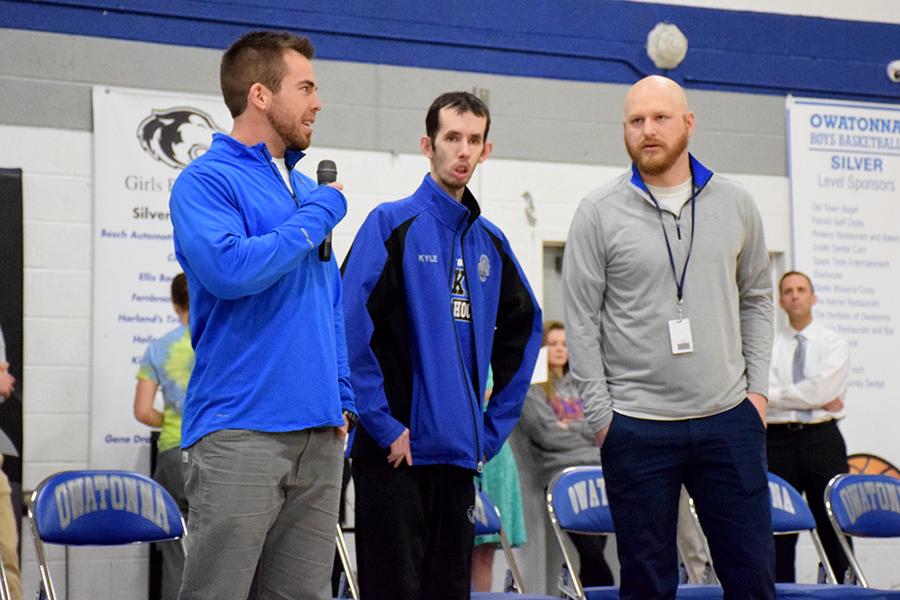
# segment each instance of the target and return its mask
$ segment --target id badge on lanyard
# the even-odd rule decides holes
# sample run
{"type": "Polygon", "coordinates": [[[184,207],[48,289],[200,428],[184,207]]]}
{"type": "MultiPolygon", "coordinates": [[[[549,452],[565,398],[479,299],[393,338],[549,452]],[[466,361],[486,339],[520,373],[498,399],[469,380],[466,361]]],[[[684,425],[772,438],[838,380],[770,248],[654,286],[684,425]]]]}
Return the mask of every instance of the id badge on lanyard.
{"type": "Polygon", "coordinates": [[[671,267],[677,290],[677,318],[668,321],[668,326],[672,355],[678,355],[692,353],[694,349],[690,319],[683,316],[684,294],[684,287],[686,274],[693,244],[696,222],[695,204],[697,191],[694,185],[692,171],[691,178],[691,187],[692,191],[690,199],[691,205],[691,235],[690,244],[680,278],[677,273],[674,257],[662,217],[662,210],[654,196],[648,189],[646,190],[658,211],[671,267]]]}
{"type": "Polygon", "coordinates": [[[682,308],[683,302],[679,300],[678,307],[678,318],[668,321],[668,325],[672,354],[676,355],[681,354],[685,354],[693,352],[693,344],[691,327],[689,318],[682,318],[682,308]]]}

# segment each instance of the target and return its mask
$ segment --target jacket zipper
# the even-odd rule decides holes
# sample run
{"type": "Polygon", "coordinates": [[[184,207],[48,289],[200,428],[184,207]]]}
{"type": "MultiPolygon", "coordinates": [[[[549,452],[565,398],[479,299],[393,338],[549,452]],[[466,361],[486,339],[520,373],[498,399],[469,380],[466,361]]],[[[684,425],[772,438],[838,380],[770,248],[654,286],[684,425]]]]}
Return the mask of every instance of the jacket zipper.
{"type": "MultiPolygon", "coordinates": [[[[476,461],[476,472],[480,474],[483,472],[483,464],[480,454],[480,441],[477,426],[477,416],[472,402],[468,401],[471,415],[475,439],[476,461]]],[[[462,350],[457,327],[454,321],[453,326],[458,354],[459,365],[465,377],[467,371],[462,350]]],[[[450,278],[448,283],[452,291],[456,260],[455,255],[456,235],[454,231],[450,255],[451,259],[450,278]]],[[[460,240],[461,257],[463,260],[463,271],[467,286],[469,283],[465,258],[463,255],[462,234],[460,240]]],[[[465,387],[468,397],[468,392],[472,387],[472,382],[470,379],[465,387]]],[[[472,326],[474,337],[474,320],[472,326]]],[[[480,402],[478,403],[479,411],[481,408],[480,402]]],[[[469,299],[471,304],[471,293],[469,299]]]]}
{"type": "MultiPolygon", "coordinates": [[[[269,162],[271,170],[272,170],[277,178],[285,187],[290,194],[294,202],[295,206],[299,208],[299,204],[297,200],[293,190],[291,186],[289,186],[282,176],[274,162],[271,159],[269,162]]],[[[288,174],[289,179],[291,171],[289,169],[288,174]]]]}

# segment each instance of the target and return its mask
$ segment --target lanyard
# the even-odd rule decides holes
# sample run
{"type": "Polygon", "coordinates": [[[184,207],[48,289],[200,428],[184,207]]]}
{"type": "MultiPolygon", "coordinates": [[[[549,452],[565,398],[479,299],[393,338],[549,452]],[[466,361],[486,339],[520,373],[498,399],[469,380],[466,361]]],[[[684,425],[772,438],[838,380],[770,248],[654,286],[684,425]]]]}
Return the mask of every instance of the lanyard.
{"type": "Polygon", "coordinates": [[[664,225],[662,209],[650,190],[645,186],[647,192],[654,205],[657,209],[665,241],[671,268],[677,291],[677,302],[678,318],[681,319],[683,310],[683,301],[686,273],[692,250],[696,225],[696,214],[695,210],[696,200],[696,196],[698,191],[694,182],[693,169],[691,169],[691,194],[690,198],[691,208],[691,235],[688,252],[685,261],[680,278],[678,276],[673,253],[669,239],[664,225]]]}

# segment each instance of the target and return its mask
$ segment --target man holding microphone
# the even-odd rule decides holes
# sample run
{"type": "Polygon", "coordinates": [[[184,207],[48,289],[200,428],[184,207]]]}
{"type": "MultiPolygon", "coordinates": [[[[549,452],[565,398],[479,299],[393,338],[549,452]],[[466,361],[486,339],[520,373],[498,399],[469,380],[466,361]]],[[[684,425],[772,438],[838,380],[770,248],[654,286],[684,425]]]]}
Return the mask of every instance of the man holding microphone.
{"type": "Polygon", "coordinates": [[[182,461],[191,527],[180,599],[330,598],[330,583],[344,440],[356,412],[348,371],[339,271],[333,258],[320,259],[319,246],[347,211],[341,184],[319,185],[293,169],[310,143],[312,127],[320,108],[310,40],[284,32],[253,32],[242,37],[225,52],[220,68],[223,97],[235,121],[230,135],[215,134],[209,151],[186,168],[175,183],[170,200],[176,255],[188,279],[191,302],[190,328],[196,359],[183,410],[182,461]]]}

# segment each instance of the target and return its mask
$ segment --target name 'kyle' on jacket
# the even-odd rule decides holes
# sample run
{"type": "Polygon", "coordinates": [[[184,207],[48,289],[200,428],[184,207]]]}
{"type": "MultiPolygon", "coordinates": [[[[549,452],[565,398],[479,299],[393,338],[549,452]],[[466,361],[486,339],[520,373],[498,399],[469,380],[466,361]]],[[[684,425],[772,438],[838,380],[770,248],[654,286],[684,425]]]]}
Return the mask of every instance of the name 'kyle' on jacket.
{"type": "Polygon", "coordinates": [[[412,197],[380,205],[366,218],[342,267],[348,354],[360,425],[352,451],[355,458],[385,457],[387,448],[408,427],[414,465],[448,464],[476,470],[499,450],[519,417],[540,345],[541,311],[504,234],[481,215],[477,200],[466,190],[461,202],[455,201],[427,175],[412,197]],[[471,318],[472,361],[465,358],[454,316],[454,284],[460,280],[455,257],[460,251],[469,295],[465,318],[471,318]],[[493,368],[494,387],[486,412],[481,411],[489,365],[493,368]]]}

